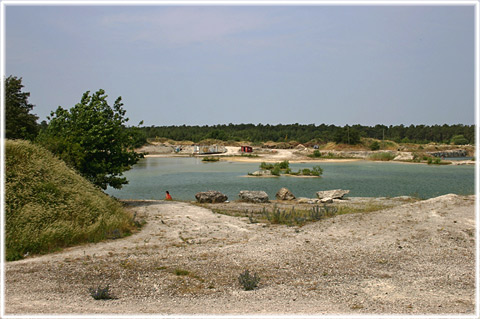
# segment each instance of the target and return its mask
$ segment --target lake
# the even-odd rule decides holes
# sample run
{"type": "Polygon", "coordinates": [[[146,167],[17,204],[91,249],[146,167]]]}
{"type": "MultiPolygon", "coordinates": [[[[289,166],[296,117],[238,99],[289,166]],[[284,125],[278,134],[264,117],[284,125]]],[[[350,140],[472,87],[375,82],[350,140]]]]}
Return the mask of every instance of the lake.
{"type": "Polygon", "coordinates": [[[124,174],[130,182],[120,190],[108,188],[107,193],[121,199],[164,199],[167,189],[175,200],[195,200],[194,194],[201,191],[217,190],[227,195],[230,201],[237,199],[240,190],[262,190],[267,192],[270,198],[274,199],[277,191],[282,187],[287,187],[297,197],[305,197],[314,198],[317,191],[341,188],[351,190],[348,196],[371,197],[417,196],[421,198],[429,198],[451,193],[465,195],[474,193],[475,166],[471,165],[454,166],[450,165],[441,166],[421,164],[410,164],[391,162],[381,162],[361,161],[337,163],[295,163],[289,164],[293,171],[303,168],[310,168],[315,165],[320,165],[323,169],[323,176],[319,178],[303,178],[282,176],[269,178],[245,177],[248,173],[258,170],[260,163],[224,162],[205,163],[199,158],[172,158],[150,157],[140,160],[133,168],[124,174]]]}

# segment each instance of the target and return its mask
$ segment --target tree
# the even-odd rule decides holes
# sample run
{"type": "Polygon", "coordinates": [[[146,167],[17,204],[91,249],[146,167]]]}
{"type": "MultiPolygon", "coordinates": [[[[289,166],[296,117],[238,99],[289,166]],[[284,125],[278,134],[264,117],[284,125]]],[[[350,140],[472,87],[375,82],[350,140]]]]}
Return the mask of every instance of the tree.
{"type": "Polygon", "coordinates": [[[91,96],[89,91],[83,94],[81,101],[69,110],[60,107],[48,117],[50,121],[47,127],[39,133],[38,142],[58,156],[97,186],[105,189],[109,186],[116,188],[120,188],[129,182],[121,175],[138,161],[144,155],[137,153],[133,150],[135,140],[124,125],[129,120],[125,116],[126,111],[122,108],[121,97],[117,98],[112,108],[108,104],[104,90],[101,89],[91,96]]]}
{"type": "Polygon", "coordinates": [[[23,85],[22,84],[22,78],[18,78],[11,75],[5,79],[5,137],[8,139],[24,139],[33,140],[38,133],[39,128],[37,122],[38,117],[35,115],[30,113],[34,106],[27,101],[30,96],[30,92],[22,92],[23,85]]]}

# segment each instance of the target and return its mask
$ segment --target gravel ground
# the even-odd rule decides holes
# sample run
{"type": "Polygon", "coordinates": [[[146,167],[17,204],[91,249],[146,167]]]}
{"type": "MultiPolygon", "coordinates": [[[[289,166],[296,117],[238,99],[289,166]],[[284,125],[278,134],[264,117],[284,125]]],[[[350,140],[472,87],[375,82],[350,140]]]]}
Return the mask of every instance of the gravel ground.
{"type": "Polygon", "coordinates": [[[227,216],[185,202],[137,201],[128,202],[131,209],[148,222],[141,231],[127,238],[69,248],[57,253],[5,263],[5,314],[320,314],[475,314],[475,196],[445,195],[434,199],[405,204],[375,212],[342,215],[298,227],[258,223],[250,224],[248,218],[227,216]],[[239,274],[247,269],[261,277],[258,290],[244,291],[238,281],[239,274]],[[95,300],[90,296],[89,288],[108,286],[115,299],[95,300]]]}

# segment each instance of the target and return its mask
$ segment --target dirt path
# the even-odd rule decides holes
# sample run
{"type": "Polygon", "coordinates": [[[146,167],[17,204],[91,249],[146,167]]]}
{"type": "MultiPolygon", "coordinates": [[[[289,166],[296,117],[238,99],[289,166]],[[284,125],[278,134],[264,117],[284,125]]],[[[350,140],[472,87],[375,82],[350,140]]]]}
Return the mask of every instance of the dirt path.
{"type": "Polygon", "coordinates": [[[438,198],[371,213],[342,215],[298,228],[279,225],[250,224],[247,219],[216,214],[207,209],[180,202],[148,201],[131,202],[131,209],[147,221],[142,231],[128,238],[67,249],[62,252],[6,263],[5,309],[7,314],[61,313],[200,314],[242,314],[301,313],[316,314],[337,313],[360,314],[370,313],[389,314],[475,314],[475,223],[474,196],[446,195],[438,198]],[[246,269],[257,273],[261,278],[259,289],[245,292],[238,282],[238,275],[246,269]],[[94,300],[87,289],[94,287],[105,287],[108,283],[116,300],[94,300]]]}

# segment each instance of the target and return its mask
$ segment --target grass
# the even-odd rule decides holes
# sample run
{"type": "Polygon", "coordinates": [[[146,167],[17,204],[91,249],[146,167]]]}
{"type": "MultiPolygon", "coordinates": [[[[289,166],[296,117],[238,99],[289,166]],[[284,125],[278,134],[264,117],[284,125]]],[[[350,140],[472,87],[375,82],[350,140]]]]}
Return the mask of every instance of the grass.
{"type": "Polygon", "coordinates": [[[122,237],[131,233],[135,228],[132,216],[124,209],[120,203],[105,194],[71,169],[62,161],[43,148],[26,141],[14,140],[5,140],[5,147],[5,256],[8,261],[21,259],[26,255],[52,252],[65,247],[87,242],[97,242],[105,239],[122,237]]]}

